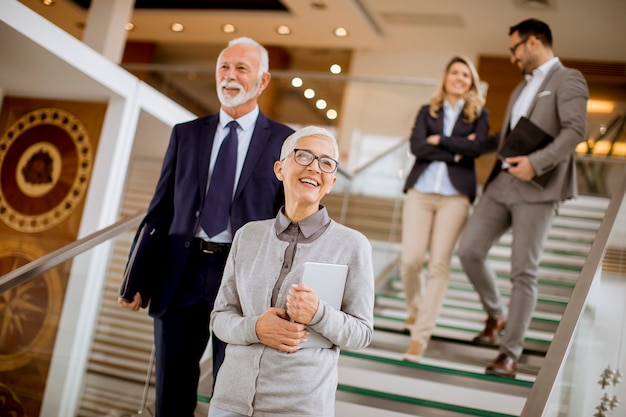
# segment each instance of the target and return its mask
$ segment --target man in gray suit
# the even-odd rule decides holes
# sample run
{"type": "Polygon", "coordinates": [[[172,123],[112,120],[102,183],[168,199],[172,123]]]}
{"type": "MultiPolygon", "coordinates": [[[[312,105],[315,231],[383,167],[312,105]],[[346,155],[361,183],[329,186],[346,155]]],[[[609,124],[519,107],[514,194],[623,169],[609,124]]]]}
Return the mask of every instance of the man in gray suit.
{"type": "Polygon", "coordinates": [[[486,369],[487,374],[515,377],[517,361],[522,354],[524,337],[537,301],[537,275],[540,256],[550,227],[561,201],[575,197],[577,192],[574,152],[576,145],[585,139],[586,131],[588,87],[580,71],[564,67],[553,53],[551,31],[547,24],[535,19],[529,19],[509,28],[511,62],[518,66],[525,78],[514,90],[509,101],[503,126],[498,134],[498,151],[502,148],[509,132],[513,130],[523,115],[554,139],[548,145],[527,154],[498,159],[485,185],[483,193],[459,243],[458,254],[465,272],[479,294],[484,308],[488,315],[485,328],[473,341],[480,344],[497,344],[500,332],[504,330],[497,358],[486,369]],[[491,246],[511,226],[513,235],[510,278],[512,285],[511,296],[507,311],[496,282],[496,275],[486,262],[486,256],[491,246]]]}

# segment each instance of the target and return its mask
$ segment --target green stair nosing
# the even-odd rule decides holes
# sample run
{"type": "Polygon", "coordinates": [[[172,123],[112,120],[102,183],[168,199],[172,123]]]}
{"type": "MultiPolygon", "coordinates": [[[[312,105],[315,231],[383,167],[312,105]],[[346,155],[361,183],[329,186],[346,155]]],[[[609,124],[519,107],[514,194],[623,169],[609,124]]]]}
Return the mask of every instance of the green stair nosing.
{"type": "MultiPolygon", "coordinates": [[[[448,309],[453,310],[470,311],[468,312],[484,313],[484,310],[481,308],[474,308],[456,305],[450,304],[444,302],[442,307],[448,309]]],[[[558,325],[560,322],[560,320],[533,316],[531,319],[534,322],[554,325],[558,325]]],[[[386,315],[379,313],[375,313],[374,316],[383,319],[387,318],[391,320],[398,321],[404,321],[404,319],[397,317],[386,316],[386,315]]]]}
{"type": "MultiPolygon", "coordinates": [[[[549,340],[541,339],[530,337],[529,338],[528,336],[524,338],[524,342],[527,343],[533,343],[541,345],[549,346],[552,342],[549,340]]],[[[442,329],[446,329],[458,331],[470,332],[475,333],[475,331],[455,326],[445,325],[446,324],[436,325],[442,329]]]]}
{"type": "MultiPolygon", "coordinates": [[[[539,287],[546,287],[566,289],[573,289],[577,283],[574,282],[558,281],[546,279],[538,278],[537,282],[539,287]]],[[[496,274],[497,279],[501,281],[509,281],[509,276],[504,274],[496,274]]],[[[464,283],[466,281],[453,280],[449,281],[457,285],[464,283]]],[[[471,285],[471,281],[470,283],[468,279],[467,283],[471,285]]]]}
{"type": "MultiPolygon", "coordinates": [[[[576,286],[576,282],[570,281],[562,281],[551,279],[547,279],[539,277],[537,281],[539,286],[546,286],[568,288],[572,289],[576,286]]],[[[501,272],[496,272],[496,277],[500,280],[509,280],[509,275],[501,272]]],[[[451,267],[449,272],[465,275],[464,271],[459,268],[451,267]]],[[[389,277],[389,281],[398,282],[402,283],[400,277],[396,275],[389,277]]]]}
{"type": "Polygon", "coordinates": [[[344,384],[338,384],[337,390],[372,397],[420,406],[450,411],[467,415],[485,417],[517,417],[512,415],[460,406],[456,405],[438,402],[395,394],[352,386],[344,384]]]}
{"type": "MultiPolygon", "coordinates": [[[[538,303],[547,304],[561,305],[565,306],[569,302],[569,298],[560,297],[556,296],[552,297],[552,298],[548,296],[539,294],[537,301],[538,303]]],[[[464,287],[460,287],[451,285],[449,288],[462,292],[475,292],[474,288],[464,287]]],[[[510,298],[512,292],[506,291],[501,291],[502,298],[510,298]]]]}
{"type": "Polygon", "coordinates": [[[212,397],[204,395],[200,394],[197,394],[197,401],[204,403],[210,403],[212,397]]]}
{"type": "MultiPolygon", "coordinates": [[[[538,267],[552,271],[556,271],[561,270],[565,271],[578,272],[582,269],[582,266],[578,267],[579,266],[565,265],[540,261],[538,267]]],[[[489,255],[489,260],[495,261],[510,262],[510,257],[501,256],[495,255],[489,255]]]]}
{"type": "MultiPolygon", "coordinates": [[[[581,248],[572,249],[574,248],[565,249],[558,247],[552,248],[544,246],[543,252],[544,254],[564,256],[569,258],[573,258],[580,259],[584,261],[587,256],[591,245],[585,245],[589,247],[581,248]]],[[[494,244],[494,247],[497,247],[499,249],[503,249],[510,248],[510,242],[505,244],[494,244]]]]}
{"type": "Polygon", "coordinates": [[[361,352],[342,350],[339,352],[345,356],[387,364],[412,368],[436,373],[490,381],[494,381],[509,385],[513,385],[526,388],[532,388],[534,382],[510,378],[505,378],[486,374],[447,368],[439,366],[417,363],[408,361],[382,357],[361,352]]]}
{"type": "MultiPolygon", "coordinates": [[[[439,323],[436,323],[435,327],[438,328],[451,330],[468,333],[476,333],[476,329],[469,329],[457,326],[453,326],[439,323]]],[[[541,339],[529,337],[525,337],[524,340],[527,343],[534,343],[540,345],[549,346],[551,342],[550,340],[541,339]]],[[[396,329],[382,328],[379,326],[375,326],[376,329],[380,329],[394,333],[403,334],[410,334],[408,330],[404,329],[396,329]]],[[[394,317],[384,316],[376,312],[374,315],[375,318],[392,321],[402,321],[404,320],[394,317]]]]}
{"type": "MultiPolygon", "coordinates": [[[[537,303],[564,306],[568,305],[568,300],[560,299],[551,299],[544,296],[539,296],[537,299],[537,303]]],[[[405,298],[394,294],[375,293],[376,299],[380,298],[391,299],[397,301],[404,302],[405,298]]],[[[505,291],[501,291],[502,298],[510,298],[510,293],[505,291]]]]}

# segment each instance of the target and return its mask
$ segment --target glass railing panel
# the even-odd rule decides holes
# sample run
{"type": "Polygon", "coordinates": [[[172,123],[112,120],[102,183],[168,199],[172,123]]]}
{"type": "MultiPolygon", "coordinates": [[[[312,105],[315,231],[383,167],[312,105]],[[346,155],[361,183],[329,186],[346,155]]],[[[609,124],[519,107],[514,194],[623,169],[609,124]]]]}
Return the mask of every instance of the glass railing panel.
{"type": "MultiPolygon", "coordinates": [[[[0,294],[0,396],[3,410],[15,410],[17,416],[39,416],[42,408],[44,393],[52,359],[67,280],[71,262],[70,261],[46,271],[23,283],[0,294]]],[[[21,259],[19,251],[15,251],[11,254],[5,252],[2,257],[2,271],[6,272],[7,267],[14,269],[27,263],[27,259],[21,259]]]]}
{"type": "Polygon", "coordinates": [[[593,246],[545,359],[522,416],[569,417],[622,415],[624,407],[621,403],[626,396],[626,388],[621,376],[626,368],[626,333],[624,327],[626,320],[626,308],[623,301],[626,297],[626,199],[624,195],[626,180],[625,169],[621,168],[621,186],[615,192],[593,246]]]}
{"type": "Polygon", "coordinates": [[[83,389],[76,417],[89,417],[99,415],[136,415],[141,409],[149,417],[154,401],[154,375],[151,371],[151,363],[153,343],[153,331],[152,320],[148,315],[146,309],[134,312],[123,309],[118,305],[117,300],[127,258],[135,231],[131,228],[112,240],[109,261],[107,267],[105,285],[103,289],[85,371],[83,389]]]}
{"type": "Polygon", "coordinates": [[[152,323],[145,312],[133,313],[122,310],[116,303],[117,293],[129,247],[134,233],[127,229],[138,224],[139,218],[135,216],[36,259],[21,259],[18,251],[2,253],[2,274],[0,282],[0,389],[4,406],[9,405],[21,416],[97,416],[110,415],[111,410],[120,410],[117,415],[134,415],[139,411],[144,395],[149,405],[154,398],[153,391],[143,391],[152,349],[152,323]],[[87,302],[90,295],[97,300],[96,305],[87,302]],[[102,289],[105,274],[110,278],[102,289]]]}

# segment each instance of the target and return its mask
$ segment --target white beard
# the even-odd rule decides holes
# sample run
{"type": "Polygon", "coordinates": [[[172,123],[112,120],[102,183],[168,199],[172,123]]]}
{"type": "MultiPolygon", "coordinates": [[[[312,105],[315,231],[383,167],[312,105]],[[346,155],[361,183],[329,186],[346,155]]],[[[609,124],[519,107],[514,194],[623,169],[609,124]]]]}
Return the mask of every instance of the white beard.
{"type": "Polygon", "coordinates": [[[235,81],[227,81],[225,80],[219,83],[217,93],[220,102],[223,106],[230,107],[236,107],[242,105],[256,96],[259,90],[260,84],[261,79],[259,78],[255,83],[251,90],[248,92],[245,91],[242,85],[241,85],[235,81]],[[236,96],[228,96],[223,93],[223,87],[228,87],[232,88],[234,87],[240,89],[236,96]]]}

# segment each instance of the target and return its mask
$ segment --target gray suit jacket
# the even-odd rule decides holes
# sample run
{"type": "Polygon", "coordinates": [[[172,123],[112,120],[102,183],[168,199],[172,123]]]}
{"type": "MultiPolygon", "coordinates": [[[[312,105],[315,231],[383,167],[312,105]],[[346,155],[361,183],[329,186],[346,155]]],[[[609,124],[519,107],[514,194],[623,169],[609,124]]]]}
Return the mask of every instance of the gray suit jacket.
{"type": "MultiPolygon", "coordinates": [[[[530,161],[537,175],[548,174],[549,178],[544,188],[533,181],[515,181],[515,192],[524,197],[527,202],[538,202],[559,201],[575,197],[577,193],[577,186],[574,155],[574,148],[587,137],[587,118],[586,103],[589,95],[586,81],[579,71],[565,67],[558,61],[551,69],[532,102],[527,116],[531,121],[554,138],[549,145],[528,155],[530,161]]],[[[505,119],[499,135],[498,151],[502,146],[508,131],[512,108],[526,82],[522,81],[512,92],[507,108],[505,119]]],[[[501,171],[497,162],[485,186],[501,171]]]]}

